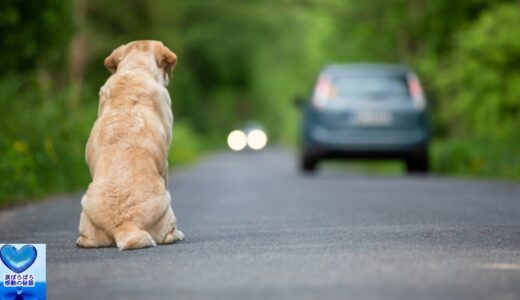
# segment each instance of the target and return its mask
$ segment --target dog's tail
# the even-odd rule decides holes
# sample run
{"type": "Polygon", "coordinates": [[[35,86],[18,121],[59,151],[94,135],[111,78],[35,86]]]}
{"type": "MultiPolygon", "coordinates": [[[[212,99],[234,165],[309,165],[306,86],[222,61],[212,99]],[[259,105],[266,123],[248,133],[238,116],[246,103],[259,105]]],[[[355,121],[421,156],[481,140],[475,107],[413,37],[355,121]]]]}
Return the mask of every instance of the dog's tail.
{"type": "Polygon", "coordinates": [[[139,228],[131,223],[127,222],[115,228],[114,233],[114,238],[116,242],[117,247],[121,250],[137,249],[156,246],[156,242],[154,241],[149,233],[139,228]]]}

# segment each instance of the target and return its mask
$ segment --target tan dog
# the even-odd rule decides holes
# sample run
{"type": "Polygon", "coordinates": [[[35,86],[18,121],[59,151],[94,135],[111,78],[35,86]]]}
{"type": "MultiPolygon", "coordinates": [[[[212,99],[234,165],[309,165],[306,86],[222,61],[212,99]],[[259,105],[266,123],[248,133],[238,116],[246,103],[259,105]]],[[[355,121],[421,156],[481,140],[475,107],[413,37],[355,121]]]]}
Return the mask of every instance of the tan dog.
{"type": "Polygon", "coordinates": [[[167,189],[167,178],[168,170],[167,157],[171,141],[173,117],[171,109],[171,102],[166,86],[177,60],[176,55],[158,41],[137,41],[118,47],[104,62],[106,68],[113,74],[101,89],[98,116],[90,135],[86,149],[86,159],[93,180],[81,202],[83,210],[81,214],[79,227],[80,235],[76,242],[79,247],[107,247],[115,245],[121,250],[142,248],[171,243],[183,239],[183,234],[176,229],[176,220],[170,202],[170,195],[167,189]]]}

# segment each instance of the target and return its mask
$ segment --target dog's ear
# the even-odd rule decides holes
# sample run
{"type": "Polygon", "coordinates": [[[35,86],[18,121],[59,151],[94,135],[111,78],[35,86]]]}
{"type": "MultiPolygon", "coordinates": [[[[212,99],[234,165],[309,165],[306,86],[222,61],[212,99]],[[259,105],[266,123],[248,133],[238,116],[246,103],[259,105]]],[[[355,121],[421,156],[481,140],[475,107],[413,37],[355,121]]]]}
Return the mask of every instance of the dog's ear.
{"type": "Polygon", "coordinates": [[[172,77],[174,68],[175,68],[177,61],[177,57],[173,52],[163,45],[161,44],[156,47],[154,53],[157,64],[159,68],[163,69],[166,73],[170,74],[170,78],[172,77]]]}
{"type": "Polygon", "coordinates": [[[104,61],[104,65],[111,73],[115,73],[117,71],[117,67],[123,58],[125,51],[126,45],[121,45],[121,46],[114,50],[104,61]]]}

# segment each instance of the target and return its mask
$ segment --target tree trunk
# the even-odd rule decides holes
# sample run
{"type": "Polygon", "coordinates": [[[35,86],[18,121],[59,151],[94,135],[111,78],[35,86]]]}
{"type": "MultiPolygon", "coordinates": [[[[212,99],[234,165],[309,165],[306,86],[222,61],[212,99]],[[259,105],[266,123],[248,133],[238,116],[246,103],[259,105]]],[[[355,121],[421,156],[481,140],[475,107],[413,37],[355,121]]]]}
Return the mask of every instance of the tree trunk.
{"type": "Polygon", "coordinates": [[[85,68],[87,64],[88,54],[88,43],[85,29],[87,5],[86,0],[74,0],[74,4],[73,15],[75,31],[70,42],[69,51],[69,79],[74,91],[73,99],[71,99],[73,103],[79,102],[79,97],[81,93],[82,84],[84,80],[85,68]]]}
{"type": "Polygon", "coordinates": [[[406,6],[407,12],[408,22],[405,23],[406,27],[401,29],[398,35],[398,40],[401,59],[406,60],[416,54],[419,50],[420,46],[418,42],[415,37],[415,33],[421,17],[423,13],[424,0],[408,0],[406,6]]]}

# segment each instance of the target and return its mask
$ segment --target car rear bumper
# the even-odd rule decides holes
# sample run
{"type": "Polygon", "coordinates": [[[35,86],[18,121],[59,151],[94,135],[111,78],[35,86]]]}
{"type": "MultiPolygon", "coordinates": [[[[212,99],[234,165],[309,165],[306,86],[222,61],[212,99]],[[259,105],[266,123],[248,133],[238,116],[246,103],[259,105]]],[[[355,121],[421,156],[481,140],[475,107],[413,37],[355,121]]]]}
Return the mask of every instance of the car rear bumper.
{"type": "Polygon", "coordinates": [[[305,147],[305,151],[309,154],[319,156],[344,156],[364,158],[400,158],[415,154],[426,149],[428,141],[428,129],[419,127],[410,130],[366,129],[340,129],[328,129],[319,126],[315,126],[307,132],[305,147]]]}

